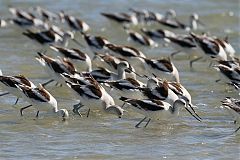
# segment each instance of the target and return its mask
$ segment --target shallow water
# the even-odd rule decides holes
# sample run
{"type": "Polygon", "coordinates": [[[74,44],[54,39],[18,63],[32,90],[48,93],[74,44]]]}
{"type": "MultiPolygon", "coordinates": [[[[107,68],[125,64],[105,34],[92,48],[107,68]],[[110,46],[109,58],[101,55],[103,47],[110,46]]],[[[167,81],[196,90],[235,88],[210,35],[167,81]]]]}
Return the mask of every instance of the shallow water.
{"type": "MultiPolygon", "coordinates": [[[[154,121],[146,128],[135,129],[134,125],[143,117],[129,112],[121,119],[108,115],[103,115],[96,113],[91,114],[89,118],[79,117],[71,113],[71,107],[76,102],[66,88],[55,88],[49,85],[48,89],[58,100],[59,108],[67,108],[70,112],[70,119],[64,122],[55,118],[41,115],[39,119],[34,119],[35,111],[31,109],[26,110],[22,118],[19,114],[19,108],[27,104],[21,100],[17,106],[12,105],[15,101],[15,97],[11,96],[0,97],[0,159],[115,159],[228,159],[240,159],[240,134],[229,135],[235,130],[231,117],[226,110],[220,108],[220,102],[225,96],[239,97],[238,92],[226,90],[226,85],[214,83],[219,76],[214,69],[208,68],[208,63],[204,62],[195,63],[194,70],[190,70],[185,56],[178,55],[173,61],[179,70],[182,83],[191,93],[194,104],[198,105],[198,113],[204,119],[202,123],[198,122],[187,113],[183,111],[177,120],[168,122],[162,121],[154,121]]],[[[201,20],[206,23],[206,31],[210,31],[214,35],[221,37],[228,35],[230,41],[236,50],[238,55],[240,50],[239,46],[239,2],[235,0],[217,0],[203,1],[184,0],[180,1],[174,0],[165,1],[161,0],[134,0],[130,2],[126,0],[119,0],[111,3],[106,0],[98,1],[63,1],[56,3],[56,1],[37,1],[1,0],[0,5],[0,17],[10,17],[7,6],[12,5],[25,9],[32,6],[39,5],[54,11],[63,10],[70,14],[81,17],[92,27],[91,33],[105,36],[110,40],[119,44],[130,44],[140,49],[150,57],[168,56],[174,50],[169,47],[148,48],[139,46],[132,42],[127,42],[127,36],[118,25],[100,16],[99,12],[126,12],[130,7],[145,8],[163,13],[170,8],[175,9],[180,19],[187,22],[187,16],[196,11],[200,16],[201,20]]],[[[10,75],[22,73],[28,77],[36,84],[46,81],[48,76],[34,58],[36,52],[42,48],[22,35],[23,30],[15,26],[0,29],[0,67],[6,75],[10,75]]],[[[58,55],[49,50],[47,54],[58,55]]],[[[79,34],[77,38],[83,42],[79,34]]],[[[78,47],[71,43],[69,46],[78,47]]]]}

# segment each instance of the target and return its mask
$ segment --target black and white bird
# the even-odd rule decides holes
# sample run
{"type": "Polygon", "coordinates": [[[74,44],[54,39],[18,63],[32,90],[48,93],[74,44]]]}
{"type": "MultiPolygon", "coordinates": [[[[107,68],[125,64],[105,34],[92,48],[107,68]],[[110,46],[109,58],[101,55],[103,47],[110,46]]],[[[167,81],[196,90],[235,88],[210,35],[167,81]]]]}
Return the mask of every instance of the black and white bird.
{"type": "Polygon", "coordinates": [[[105,45],[106,49],[108,49],[109,53],[112,55],[119,57],[121,57],[125,59],[129,62],[134,66],[139,66],[139,65],[141,66],[143,62],[142,58],[146,58],[146,55],[145,57],[144,53],[137,49],[133,47],[129,46],[125,46],[112,44],[110,43],[105,45]]]}
{"type": "Polygon", "coordinates": [[[176,100],[172,106],[168,103],[160,100],[151,99],[143,99],[145,100],[126,98],[127,97],[122,97],[119,99],[123,101],[126,103],[131,104],[132,108],[133,109],[137,112],[145,116],[135,127],[138,128],[141,123],[145,120],[148,119],[148,120],[145,126],[146,127],[152,119],[161,119],[170,120],[168,119],[178,115],[181,108],[185,108],[191,115],[199,121],[202,121],[199,119],[194,115],[191,112],[186,106],[186,102],[183,100],[182,99],[176,100]]]}
{"type": "Polygon", "coordinates": [[[102,12],[101,15],[109,19],[110,20],[114,21],[121,24],[131,24],[136,25],[138,24],[138,20],[136,16],[132,14],[122,13],[106,13],[102,12]]]}
{"type": "Polygon", "coordinates": [[[33,8],[34,11],[39,15],[40,15],[42,20],[44,21],[57,22],[55,21],[59,20],[59,16],[55,13],[48,10],[39,6],[37,6],[33,8]]]}
{"type": "Polygon", "coordinates": [[[83,36],[85,40],[88,45],[88,46],[93,53],[98,53],[105,52],[105,48],[104,47],[105,45],[110,43],[107,39],[101,36],[96,36],[85,33],[84,32],[83,36]]]}
{"type": "Polygon", "coordinates": [[[17,97],[17,99],[15,103],[15,105],[16,105],[18,101],[21,96],[21,94],[19,90],[16,85],[21,85],[19,84],[23,85],[28,86],[31,88],[35,88],[36,86],[27,78],[23,75],[9,76],[5,76],[3,75],[1,69],[0,71],[0,84],[1,88],[5,91],[8,91],[6,92],[1,94],[0,96],[5,96],[3,95],[11,94],[17,97]]]}
{"type": "Polygon", "coordinates": [[[198,47],[199,47],[203,54],[202,53],[202,57],[199,57],[194,60],[191,61],[191,65],[192,67],[192,63],[203,58],[210,58],[212,60],[227,60],[227,56],[226,53],[221,45],[217,41],[212,38],[205,35],[198,35],[192,32],[190,32],[190,34],[194,39],[198,47]]]}
{"type": "Polygon", "coordinates": [[[92,60],[93,60],[95,64],[98,63],[96,64],[102,67],[102,68],[106,68],[113,72],[117,72],[117,67],[120,62],[124,62],[128,63],[129,67],[129,69],[125,70],[126,72],[126,77],[130,77],[136,79],[136,71],[132,65],[125,59],[123,58],[110,55],[106,54],[95,53],[95,55],[92,60]],[[95,62],[95,59],[99,59],[99,60],[95,62]]]}
{"type": "Polygon", "coordinates": [[[71,59],[75,64],[75,65],[79,67],[81,71],[88,71],[88,72],[92,71],[92,62],[90,58],[87,54],[83,52],[78,49],[74,48],[69,49],[64,47],[53,45],[51,45],[50,48],[59,53],[65,57],[71,59]]]}
{"type": "MultiPolygon", "coordinates": [[[[238,99],[233,98],[229,97],[226,97],[222,102],[222,106],[223,106],[228,109],[229,113],[233,116],[235,120],[234,119],[234,123],[239,124],[240,122],[240,100],[238,99]]],[[[240,131],[240,126],[235,130],[236,133],[239,129],[240,131]]]]}
{"type": "Polygon", "coordinates": [[[65,84],[65,80],[60,74],[66,73],[72,75],[76,75],[78,78],[79,74],[78,75],[77,71],[73,64],[68,59],[64,58],[63,59],[59,58],[52,58],[42,53],[38,52],[38,57],[37,55],[36,59],[44,68],[44,69],[49,76],[50,76],[51,80],[43,84],[43,87],[51,82],[55,81],[63,85],[65,84]]]}
{"type": "Polygon", "coordinates": [[[154,59],[142,58],[144,62],[145,63],[143,63],[147,72],[145,73],[150,76],[153,72],[155,75],[164,75],[165,79],[166,78],[170,76],[171,79],[177,82],[180,82],[179,72],[178,71],[174,64],[172,63],[170,59],[163,58],[161,59],[154,59]]]}
{"type": "Polygon", "coordinates": [[[36,41],[37,42],[43,45],[46,44],[55,44],[63,46],[67,46],[68,44],[68,39],[74,39],[74,35],[69,32],[67,32],[62,36],[50,29],[51,30],[39,31],[36,32],[28,29],[22,34],[29,38],[36,41]]]}
{"type": "Polygon", "coordinates": [[[169,37],[173,37],[173,38],[177,36],[174,32],[164,29],[153,29],[155,30],[151,29],[141,28],[141,32],[142,32],[147,36],[153,39],[153,40],[162,42],[166,43],[170,43],[169,37]]]}
{"type": "Polygon", "coordinates": [[[15,8],[11,7],[10,6],[9,11],[16,17],[12,18],[11,22],[12,21],[15,24],[22,27],[26,26],[30,26],[39,27],[44,29],[48,28],[48,24],[43,21],[40,19],[34,16],[32,13],[15,8]]]}
{"type": "Polygon", "coordinates": [[[27,106],[20,109],[20,114],[23,115],[23,110],[33,106],[37,109],[37,113],[36,117],[38,117],[39,111],[46,111],[55,114],[60,117],[62,118],[66,118],[69,117],[69,114],[67,110],[65,109],[60,109],[59,111],[56,99],[40,84],[39,87],[32,88],[28,86],[20,84],[15,86],[21,91],[22,95],[22,96],[30,105],[27,106]]]}
{"type": "Polygon", "coordinates": [[[70,28],[75,31],[80,31],[81,33],[85,33],[90,30],[90,28],[88,24],[82,20],[78,18],[74,17],[70,15],[68,15],[64,13],[63,12],[64,18],[70,28]]]}
{"type": "Polygon", "coordinates": [[[117,64],[117,73],[111,71],[107,69],[102,67],[98,67],[98,69],[92,70],[90,73],[94,78],[95,79],[98,81],[113,80],[125,79],[126,77],[126,72],[125,70],[129,69],[129,64],[127,62],[123,61],[117,64]]]}
{"type": "Polygon", "coordinates": [[[229,67],[229,62],[227,65],[222,63],[223,64],[218,64],[213,66],[214,68],[218,70],[220,74],[220,78],[217,82],[221,80],[222,81],[228,84],[233,85],[238,91],[240,88],[240,67],[232,64],[232,66],[230,65],[229,67]]]}
{"type": "Polygon", "coordinates": [[[131,40],[141,45],[146,46],[157,47],[158,45],[157,43],[152,40],[152,39],[147,36],[141,34],[135,31],[131,30],[127,27],[124,27],[124,28],[126,32],[129,36],[129,40],[131,40]]]}
{"type": "Polygon", "coordinates": [[[110,96],[100,84],[96,81],[93,83],[89,85],[82,85],[66,81],[66,83],[74,92],[76,97],[79,97],[80,102],[78,104],[74,105],[74,107],[73,111],[81,116],[81,115],[78,110],[82,107],[84,106],[89,107],[88,113],[87,116],[88,117],[91,108],[92,109],[100,110],[106,113],[110,113],[116,115],[120,118],[122,117],[124,110],[119,106],[115,105],[114,99],[110,96]]]}

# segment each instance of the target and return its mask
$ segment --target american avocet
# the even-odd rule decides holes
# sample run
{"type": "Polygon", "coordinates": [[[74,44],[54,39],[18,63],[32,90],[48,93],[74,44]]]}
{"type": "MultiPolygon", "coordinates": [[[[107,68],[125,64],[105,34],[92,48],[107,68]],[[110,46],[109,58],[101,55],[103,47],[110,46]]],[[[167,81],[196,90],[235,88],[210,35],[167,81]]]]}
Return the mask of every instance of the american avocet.
{"type": "Polygon", "coordinates": [[[57,14],[50,11],[46,9],[39,6],[37,6],[33,8],[34,10],[35,11],[40,15],[44,22],[45,21],[57,21],[59,18],[57,14]]]}
{"type": "Polygon", "coordinates": [[[30,87],[31,88],[35,88],[36,86],[29,80],[24,76],[23,75],[11,76],[3,76],[1,70],[0,71],[0,86],[4,89],[2,90],[6,90],[7,92],[0,95],[1,96],[2,96],[6,95],[10,93],[16,96],[17,96],[17,101],[16,99],[15,105],[16,105],[19,99],[20,96],[21,98],[21,95],[19,91],[19,90],[16,85],[18,85],[22,84],[30,87]]]}
{"type": "Polygon", "coordinates": [[[96,36],[85,33],[84,32],[83,36],[91,51],[94,53],[104,52],[105,51],[104,47],[105,45],[110,43],[107,39],[101,36],[96,36]]]}
{"type": "Polygon", "coordinates": [[[48,30],[36,32],[32,31],[27,29],[24,33],[23,31],[23,35],[27,36],[29,38],[34,40],[43,45],[44,44],[57,44],[65,46],[69,45],[68,44],[68,39],[71,38],[73,39],[72,34],[71,34],[67,32],[65,33],[63,37],[62,37],[53,31],[52,30],[48,30]]]}
{"type": "Polygon", "coordinates": [[[163,41],[168,43],[171,41],[167,38],[170,37],[176,37],[176,34],[175,33],[165,29],[159,29],[153,30],[149,30],[145,28],[141,28],[141,31],[146,35],[155,40],[163,40],[163,41]]]}
{"type": "Polygon", "coordinates": [[[112,94],[115,95],[122,96],[126,96],[130,98],[141,98],[142,96],[141,91],[140,93],[139,88],[141,88],[145,86],[145,84],[138,80],[131,78],[125,78],[127,79],[123,79],[112,81],[105,81],[102,83],[109,85],[111,89],[112,90],[107,91],[112,94]]]}
{"type": "MultiPolygon", "coordinates": [[[[109,43],[111,44],[105,44],[106,49],[108,49],[109,53],[115,56],[124,58],[125,59],[129,62],[134,66],[142,66],[143,61],[142,58],[146,58],[146,55],[145,57],[144,53],[137,49],[133,47],[127,46],[117,45],[109,43]]],[[[139,72],[139,70],[136,71],[139,72]]],[[[137,69],[136,67],[135,69],[137,69]]]]}
{"type": "Polygon", "coordinates": [[[197,51],[197,46],[194,40],[191,36],[185,35],[182,36],[170,37],[167,38],[170,40],[171,44],[173,47],[174,48],[178,51],[180,52],[175,52],[171,54],[171,58],[172,57],[177,54],[181,52],[187,53],[187,54],[189,57],[190,58],[197,55],[198,54],[197,51]]]}
{"type": "Polygon", "coordinates": [[[157,75],[161,74],[160,75],[164,74],[164,76],[168,76],[170,75],[174,81],[179,82],[180,82],[179,73],[177,69],[174,64],[173,64],[169,58],[168,59],[164,58],[160,59],[154,59],[142,58],[144,62],[145,63],[143,63],[147,71],[147,74],[151,73],[155,73],[153,74],[157,75]]]}
{"type": "Polygon", "coordinates": [[[193,30],[197,30],[198,28],[198,24],[203,25],[201,26],[205,26],[205,24],[200,21],[198,14],[194,13],[190,15],[189,20],[189,25],[188,25],[182,23],[177,19],[175,19],[179,27],[177,28],[185,29],[187,31],[193,30]]]}
{"type": "Polygon", "coordinates": [[[136,74],[135,74],[136,72],[133,66],[131,65],[130,64],[127,60],[123,58],[110,55],[106,54],[95,53],[95,55],[92,60],[96,60],[94,59],[98,58],[101,60],[96,62],[96,64],[102,66],[100,67],[106,68],[114,72],[117,72],[117,67],[119,63],[124,61],[124,62],[128,63],[129,67],[129,69],[125,70],[126,72],[127,77],[131,77],[135,79],[136,79],[136,74]],[[102,62],[104,63],[101,63],[102,62]]]}
{"type": "Polygon", "coordinates": [[[199,119],[202,119],[196,112],[194,109],[194,107],[198,107],[192,104],[192,99],[191,95],[185,87],[180,83],[174,82],[169,82],[168,80],[168,86],[179,98],[180,99],[184,99],[189,107],[190,107],[195,114],[199,119]]]}
{"type": "Polygon", "coordinates": [[[59,110],[58,108],[56,99],[40,84],[39,87],[32,88],[28,86],[19,84],[21,85],[15,85],[18,87],[22,94],[24,98],[30,105],[27,106],[20,109],[20,114],[23,115],[23,110],[32,106],[34,106],[38,111],[36,117],[38,117],[39,111],[50,111],[63,118],[65,118],[69,116],[68,111],[65,109],[61,109],[59,110]]]}
{"type": "MultiPolygon", "coordinates": [[[[197,44],[197,45],[203,52],[203,56],[207,57],[206,56],[211,58],[212,59],[223,60],[227,60],[227,56],[226,53],[221,45],[215,40],[210,37],[208,37],[205,35],[196,35],[195,33],[191,32],[190,33],[190,34],[194,39],[197,44]]],[[[195,63],[196,61],[201,59],[204,57],[199,57],[189,63],[191,67],[194,61],[195,63]]]]}
{"type": "Polygon", "coordinates": [[[99,67],[99,69],[93,70],[89,73],[98,81],[111,80],[115,80],[124,79],[126,78],[126,74],[125,70],[128,69],[130,70],[129,65],[127,62],[123,61],[118,64],[117,65],[117,73],[109,71],[109,70],[105,68],[99,67]]]}
{"type": "Polygon", "coordinates": [[[204,25],[199,19],[199,18],[198,14],[194,13],[189,17],[189,26],[185,24],[184,24],[181,22],[176,18],[176,14],[173,13],[175,12],[168,12],[171,17],[172,18],[167,18],[166,20],[166,18],[158,20],[159,23],[168,27],[176,29],[183,29],[188,31],[193,30],[197,30],[198,26],[198,24],[201,24],[203,27],[204,25]]]}
{"type": "Polygon", "coordinates": [[[180,99],[176,100],[172,106],[168,103],[163,101],[157,100],[151,99],[153,100],[146,100],[132,99],[124,97],[121,97],[120,100],[121,100],[132,105],[134,110],[139,113],[145,115],[145,117],[134,127],[138,128],[141,123],[148,118],[148,120],[145,126],[146,127],[152,119],[165,119],[170,120],[168,119],[179,114],[179,110],[183,107],[184,108],[195,118],[199,121],[201,121],[201,120],[191,113],[189,109],[186,107],[186,103],[184,100],[180,99]]]}
{"type": "Polygon", "coordinates": [[[169,88],[167,80],[166,80],[162,82],[158,82],[158,85],[155,87],[150,88],[146,87],[140,88],[140,90],[143,94],[146,97],[150,99],[163,100],[164,100],[170,104],[172,105],[175,101],[179,99],[179,97],[169,88]]]}
{"type": "Polygon", "coordinates": [[[128,23],[135,25],[139,24],[138,23],[137,17],[135,15],[124,13],[105,13],[103,12],[100,14],[107,18],[114,21],[123,24],[121,23],[125,23],[130,24],[128,23]]]}
{"type": "MultiPolygon", "coordinates": [[[[65,38],[63,37],[68,37],[70,39],[78,45],[82,47],[84,47],[81,43],[74,38],[74,32],[69,31],[65,31],[59,27],[55,25],[49,25],[48,29],[59,35],[60,37],[65,38]]],[[[68,41],[64,40],[66,41],[66,44],[64,45],[64,42],[62,42],[65,47],[66,46],[68,45],[68,41]]]]}
{"type": "Polygon", "coordinates": [[[236,89],[240,89],[240,67],[238,66],[232,67],[232,66],[230,67],[226,65],[222,64],[217,64],[219,65],[214,65],[214,69],[215,68],[219,71],[220,75],[220,80],[217,80],[217,82],[221,80],[227,83],[228,84],[233,85],[236,89]]]}
{"type": "Polygon", "coordinates": [[[76,66],[79,66],[80,70],[86,71],[90,72],[92,69],[92,63],[90,58],[87,54],[83,52],[78,49],[73,48],[69,49],[67,48],[54,45],[52,45],[49,47],[57,52],[61,53],[64,57],[69,58],[75,62],[76,66]]]}
{"type": "Polygon", "coordinates": [[[202,25],[203,27],[205,24],[201,22],[203,21],[200,21],[199,16],[198,14],[194,13],[190,16],[189,22],[190,20],[190,25],[185,27],[185,30],[189,31],[192,30],[197,30],[198,28],[198,24],[202,25]]]}
{"type": "Polygon", "coordinates": [[[21,10],[16,8],[10,7],[9,10],[16,18],[12,18],[12,22],[20,26],[34,26],[44,28],[46,29],[48,26],[48,24],[44,22],[40,19],[36,18],[32,13],[21,10]]]}
{"type": "Polygon", "coordinates": [[[148,46],[156,47],[159,45],[150,38],[135,31],[128,29],[128,27],[124,26],[125,31],[126,31],[129,36],[129,40],[130,39],[137,43],[141,45],[148,46]]]}
{"type": "Polygon", "coordinates": [[[66,82],[69,87],[75,91],[76,97],[77,95],[80,99],[80,103],[76,105],[74,105],[74,107],[73,111],[81,116],[81,115],[78,110],[83,106],[85,106],[89,107],[89,110],[87,116],[88,117],[90,109],[95,108],[99,110],[101,110],[107,113],[116,114],[120,119],[123,114],[124,110],[119,106],[115,105],[115,103],[113,99],[98,82],[96,82],[90,85],[83,85],[77,84],[67,81],[66,82]]]}
{"type": "Polygon", "coordinates": [[[236,59],[232,60],[226,60],[228,61],[219,60],[218,63],[226,66],[230,68],[235,68],[240,67],[240,62],[239,64],[240,61],[239,61],[236,59]]]}
{"type": "Polygon", "coordinates": [[[217,38],[215,39],[223,48],[226,53],[229,57],[230,58],[233,60],[235,55],[235,51],[236,52],[232,45],[228,42],[228,37],[226,37],[226,38],[222,40],[222,39],[217,38]]]}
{"type": "Polygon", "coordinates": [[[147,23],[148,23],[152,21],[153,19],[149,13],[146,9],[141,10],[133,9],[135,8],[130,8],[129,11],[133,12],[136,16],[137,19],[139,23],[144,23],[142,24],[147,23]]]}
{"type": "Polygon", "coordinates": [[[90,29],[89,25],[85,22],[81,20],[78,18],[68,15],[64,13],[63,12],[64,18],[70,28],[76,31],[81,31],[79,32],[84,33],[90,30],[90,29]]]}
{"type": "MultiPolygon", "coordinates": [[[[240,123],[240,100],[238,99],[227,97],[222,101],[222,105],[226,108],[227,108],[230,114],[234,116],[235,120],[234,119],[234,123],[240,123]]],[[[240,128],[240,127],[239,127],[234,131],[237,132],[240,128]]]]}
{"type": "Polygon", "coordinates": [[[39,52],[38,52],[39,57],[36,57],[36,59],[44,68],[46,72],[52,79],[49,81],[43,84],[43,86],[44,86],[55,80],[57,82],[61,84],[65,84],[65,80],[63,78],[60,74],[65,73],[72,74],[70,75],[75,75],[77,71],[73,64],[67,59],[66,58],[60,59],[55,59],[45,55],[39,52]]]}

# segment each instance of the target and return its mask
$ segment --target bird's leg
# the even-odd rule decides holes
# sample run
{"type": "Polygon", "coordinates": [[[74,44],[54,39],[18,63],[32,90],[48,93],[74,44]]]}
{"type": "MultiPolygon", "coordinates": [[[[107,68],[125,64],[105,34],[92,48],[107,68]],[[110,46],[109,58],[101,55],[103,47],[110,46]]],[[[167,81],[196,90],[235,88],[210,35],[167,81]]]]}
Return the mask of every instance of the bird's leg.
{"type": "Polygon", "coordinates": [[[136,126],[135,124],[135,128],[139,128],[139,125],[148,117],[144,117],[136,126]]]}
{"type": "Polygon", "coordinates": [[[44,87],[54,81],[53,79],[50,80],[44,83],[42,83],[43,88],[44,87]]]}
{"type": "Polygon", "coordinates": [[[87,117],[89,117],[90,109],[89,107],[87,114],[87,117]]]}
{"type": "Polygon", "coordinates": [[[73,111],[74,113],[80,115],[78,116],[82,117],[81,113],[79,111],[80,108],[84,106],[85,105],[80,104],[82,103],[80,102],[77,104],[73,105],[73,111]]]}
{"type": "Polygon", "coordinates": [[[172,58],[177,54],[181,52],[181,50],[171,53],[170,57],[172,58]]]}
{"type": "Polygon", "coordinates": [[[238,132],[239,129],[240,131],[240,125],[234,132],[234,133],[238,132]]]}
{"type": "Polygon", "coordinates": [[[37,111],[36,118],[40,117],[39,116],[39,111],[37,111]]]}
{"type": "Polygon", "coordinates": [[[28,105],[28,106],[21,108],[20,111],[21,116],[23,116],[23,113],[22,113],[24,109],[26,109],[32,106],[33,105],[28,105]]]}
{"type": "Polygon", "coordinates": [[[192,67],[194,62],[198,61],[204,57],[198,57],[190,61],[190,68],[194,68],[192,67]]]}
{"type": "Polygon", "coordinates": [[[149,119],[144,127],[146,128],[151,120],[151,118],[149,118],[149,119]]]}
{"type": "Polygon", "coordinates": [[[5,93],[0,94],[0,96],[3,96],[11,93],[7,92],[5,93]]]}
{"type": "Polygon", "coordinates": [[[19,98],[17,98],[16,102],[14,104],[15,106],[18,102],[19,98]]]}

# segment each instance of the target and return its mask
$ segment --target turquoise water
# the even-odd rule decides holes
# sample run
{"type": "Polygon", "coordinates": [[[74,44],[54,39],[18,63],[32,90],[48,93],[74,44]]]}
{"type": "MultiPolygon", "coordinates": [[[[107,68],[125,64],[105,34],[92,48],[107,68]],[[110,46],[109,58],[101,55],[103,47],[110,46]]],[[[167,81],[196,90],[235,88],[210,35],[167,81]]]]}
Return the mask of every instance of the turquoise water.
{"type": "MultiPolygon", "coordinates": [[[[27,104],[21,100],[17,106],[11,106],[16,101],[13,96],[0,97],[0,159],[118,159],[232,159],[239,159],[240,141],[239,134],[230,135],[235,129],[231,117],[226,110],[220,108],[220,101],[227,96],[240,97],[234,90],[226,90],[226,85],[215,83],[218,78],[218,73],[213,69],[208,67],[208,63],[204,62],[196,63],[193,71],[190,70],[185,56],[178,55],[173,61],[179,70],[182,83],[191,93],[194,104],[198,105],[198,113],[204,119],[202,123],[198,122],[187,113],[183,111],[177,120],[168,122],[162,121],[152,121],[147,128],[134,129],[134,125],[143,117],[129,112],[121,119],[107,115],[92,114],[89,118],[72,115],[71,106],[77,102],[65,88],[55,88],[49,85],[48,89],[58,100],[59,108],[67,108],[70,113],[70,119],[64,122],[54,118],[41,116],[37,121],[34,117],[35,113],[33,109],[26,110],[24,117],[20,117],[19,108],[27,104]]],[[[180,20],[188,23],[188,16],[194,12],[198,13],[201,19],[206,25],[205,29],[214,35],[221,37],[229,36],[229,40],[236,50],[238,55],[240,50],[239,45],[239,2],[235,0],[213,0],[209,1],[203,0],[199,1],[185,0],[180,1],[174,0],[165,1],[161,0],[134,0],[130,2],[126,0],[108,1],[39,1],[31,0],[23,1],[17,0],[13,1],[4,0],[0,2],[0,17],[10,17],[8,10],[8,4],[24,9],[34,6],[39,5],[53,11],[63,10],[72,15],[82,17],[91,27],[91,33],[105,36],[111,41],[120,44],[130,44],[138,48],[150,57],[167,56],[174,51],[171,47],[146,48],[127,41],[127,36],[118,25],[100,16],[99,12],[126,12],[130,6],[141,9],[145,8],[163,13],[171,8],[175,9],[180,20]]],[[[21,34],[24,30],[14,26],[0,29],[0,67],[5,74],[10,75],[22,73],[28,77],[36,84],[46,81],[48,77],[39,64],[35,60],[36,51],[39,51],[42,47],[31,41],[21,34]]],[[[57,56],[50,49],[47,54],[57,56]]],[[[84,42],[78,34],[77,39],[84,42]]],[[[84,49],[87,53],[91,54],[90,50],[84,49]]],[[[69,43],[73,47],[78,47],[74,44],[69,43]]],[[[154,28],[160,27],[154,24],[154,28]]]]}

